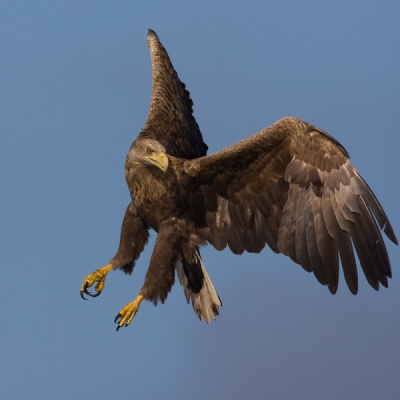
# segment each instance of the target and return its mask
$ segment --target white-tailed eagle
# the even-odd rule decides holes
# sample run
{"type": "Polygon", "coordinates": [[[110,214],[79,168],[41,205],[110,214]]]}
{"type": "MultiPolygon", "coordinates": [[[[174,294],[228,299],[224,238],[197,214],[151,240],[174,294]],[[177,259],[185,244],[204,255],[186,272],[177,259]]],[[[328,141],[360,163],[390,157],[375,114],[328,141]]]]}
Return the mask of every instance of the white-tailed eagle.
{"type": "Polygon", "coordinates": [[[217,316],[222,303],[207,273],[198,248],[208,242],[218,250],[223,250],[227,245],[235,255],[247,251],[259,254],[267,244],[276,253],[282,252],[311,273],[334,294],[338,288],[339,258],[346,282],[352,294],[357,294],[358,282],[355,253],[356,252],[368,283],[377,291],[380,284],[386,287],[392,272],[381,229],[393,243],[398,243],[387,216],[370,188],[350,162],[348,153],[340,143],[324,131],[304,121],[290,117],[282,119],[252,136],[219,152],[206,156],[207,147],[194,117],[189,93],[178,77],[165,50],[154,31],[148,30],[148,40],[152,62],[152,93],[149,114],[144,127],[130,148],[125,162],[125,174],[132,201],[127,207],[121,230],[120,245],[116,254],[109,264],[86,277],[81,288],[81,295],[98,296],[103,290],[106,275],[112,270],[121,269],[129,275],[148,240],[150,227],[157,232],[157,238],[144,283],[137,298],[125,306],[116,317],[117,329],[131,322],[142,300],[164,303],[174,283],[176,270],[187,299],[191,302],[198,317],[208,322],[217,316]],[[95,283],[96,294],[92,294],[87,290],[95,283]]]}

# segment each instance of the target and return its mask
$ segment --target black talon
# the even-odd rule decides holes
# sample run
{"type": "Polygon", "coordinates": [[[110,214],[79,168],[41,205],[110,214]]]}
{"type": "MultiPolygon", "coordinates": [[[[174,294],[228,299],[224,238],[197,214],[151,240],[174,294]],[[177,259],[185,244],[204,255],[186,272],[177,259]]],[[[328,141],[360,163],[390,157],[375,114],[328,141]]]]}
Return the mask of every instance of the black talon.
{"type": "Polygon", "coordinates": [[[88,290],[88,283],[85,283],[84,288],[85,289],[83,289],[86,294],[90,296],[91,296],[91,294],[88,290]]]}
{"type": "Polygon", "coordinates": [[[89,300],[84,297],[84,293],[88,295],[90,295],[90,292],[88,292],[87,287],[88,287],[88,283],[86,282],[83,287],[83,288],[80,292],[80,294],[82,298],[82,299],[87,300],[89,300]]]}
{"type": "MultiPolygon", "coordinates": [[[[120,318],[122,318],[122,316],[119,312],[118,315],[115,317],[114,322],[115,323],[117,323],[117,320],[120,318]]],[[[121,327],[119,324],[116,329],[117,332],[121,327]]]]}
{"type": "Polygon", "coordinates": [[[93,294],[89,292],[87,292],[88,295],[92,297],[96,297],[100,295],[101,293],[101,291],[98,292],[94,293],[96,294],[93,294]]]}
{"type": "MultiPolygon", "coordinates": [[[[83,290],[85,294],[89,295],[91,297],[96,297],[100,295],[101,293],[101,291],[97,292],[94,294],[92,294],[92,293],[88,291],[88,283],[85,283],[84,288],[83,290]]],[[[81,296],[86,300],[88,300],[83,297],[82,292],[81,291],[81,296]]]]}

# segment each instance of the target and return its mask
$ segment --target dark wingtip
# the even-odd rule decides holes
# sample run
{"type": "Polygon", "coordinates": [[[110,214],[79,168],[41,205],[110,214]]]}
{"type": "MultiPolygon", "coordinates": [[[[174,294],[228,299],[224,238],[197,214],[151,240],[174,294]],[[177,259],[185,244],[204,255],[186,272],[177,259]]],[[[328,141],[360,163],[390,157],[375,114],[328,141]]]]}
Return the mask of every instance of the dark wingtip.
{"type": "Polygon", "coordinates": [[[332,295],[335,295],[337,291],[338,285],[336,284],[337,285],[333,284],[329,284],[327,285],[329,290],[332,295]]]}
{"type": "Polygon", "coordinates": [[[148,36],[155,36],[158,40],[158,37],[154,30],[150,29],[148,29],[148,36]]]}
{"type": "Polygon", "coordinates": [[[384,229],[384,231],[388,238],[396,245],[398,245],[398,241],[394,232],[389,221],[388,220],[384,229]]]}

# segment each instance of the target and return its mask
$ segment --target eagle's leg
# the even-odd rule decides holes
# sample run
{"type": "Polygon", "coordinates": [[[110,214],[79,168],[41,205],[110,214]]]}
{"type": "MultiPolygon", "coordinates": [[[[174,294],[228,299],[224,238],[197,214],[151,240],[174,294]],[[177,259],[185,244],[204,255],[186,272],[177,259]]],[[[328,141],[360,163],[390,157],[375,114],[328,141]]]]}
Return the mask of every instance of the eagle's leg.
{"type": "Polygon", "coordinates": [[[92,297],[96,297],[100,295],[105,285],[105,280],[106,276],[112,269],[111,263],[106,266],[98,269],[92,273],[87,276],[84,280],[80,290],[80,294],[83,299],[88,300],[84,297],[84,293],[92,297]],[[86,289],[92,286],[96,282],[98,282],[95,288],[96,293],[94,295],[86,289]]]}
{"type": "Polygon", "coordinates": [[[139,295],[135,300],[129,303],[119,312],[114,321],[116,324],[119,318],[120,319],[118,323],[118,325],[116,329],[118,331],[121,327],[126,326],[127,326],[131,323],[139,308],[140,304],[143,300],[143,296],[139,295]]]}
{"type": "Polygon", "coordinates": [[[172,217],[159,224],[157,237],[150,263],[145,279],[145,281],[136,299],[124,307],[115,318],[114,323],[118,322],[117,331],[122,327],[130,324],[138,310],[140,303],[144,300],[152,301],[156,305],[159,299],[163,304],[172,288],[175,277],[175,265],[177,261],[181,256],[180,251],[180,244],[185,226],[183,221],[179,222],[177,218],[172,217]]]}

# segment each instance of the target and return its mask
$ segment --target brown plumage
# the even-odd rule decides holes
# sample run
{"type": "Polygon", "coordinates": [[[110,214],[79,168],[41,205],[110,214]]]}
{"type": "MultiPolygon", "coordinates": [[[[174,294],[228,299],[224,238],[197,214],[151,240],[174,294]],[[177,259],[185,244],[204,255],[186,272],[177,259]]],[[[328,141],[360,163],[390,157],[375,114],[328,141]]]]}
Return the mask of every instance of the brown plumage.
{"type": "Polygon", "coordinates": [[[140,295],[156,304],[158,300],[164,302],[173,284],[176,268],[188,302],[191,298],[196,314],[208,322],[217,316],[221,303],[201,260],[199,247],[209,241],[218,251],[228,246],[235,255],[245,251],[259,253],[267,243],[273,251],[285,254],[309,272],[313,272],[320,283],[327,286],[332,294],[338,288],[339,258],[349,290],[356,295],[358,288],[358,279],[354,248],[369,284],[378,291],[379,284],[387,287],[391,272],[389,259],[381,233],[381,228],[391,241],[398,244],[388,219],[374,194],[350,162],[348,154],[341,144],[321,129],[295,118],[285,118],[243,141],[207,157],[207,148],[192,113],[192,102],[184,85],[179,79],[164,48],[153,31],[149,31],[148,41],[152,58],[153,78],[152,98],[147,122],[128,152],[125,167],[126,178],[132,199],[123,221],[120,246],[116,255],[110,263],[113,269],[121,268],[129,274],[147,241],[150,226],[158,233],[154,250],[140,295]]]}
{"type": "Polygon", "coordinates": [[[276,252],[282,252],[309,272],[313,271],[319,282],[327,286],[332,294],[337,291],[340,258],[346,281],[352,293],[357,293],[358,285],[353,243],[368,282],[377,290],[380,283],[387,288],[387,277],[391,277],[390,264],[385,245],[375,218],[390,240],[397,244],[396,238],[388,219],[375,196],[349,161],[347,152],[338,142],[325,132],[303,121],[293,118],[284,118],[261,132],[233,146],[209,156],[189,161],[172,161],[179,164],[179,172],[177,176],[181,189],[186,191],[186,197],[195,198],[196,203],[205,205],[198,214],[192,207],[192,215],[197,224],[203,223],[205,213],[208,229],[207,240],[220,251],[228,245],[235,254],[240,254],[244,251],[259,253],[266,243],[276,252]]]}

